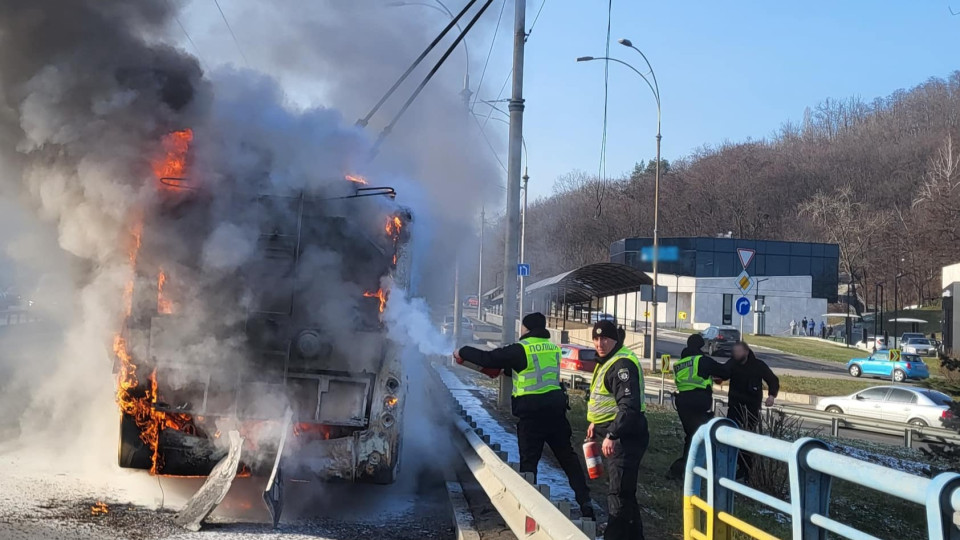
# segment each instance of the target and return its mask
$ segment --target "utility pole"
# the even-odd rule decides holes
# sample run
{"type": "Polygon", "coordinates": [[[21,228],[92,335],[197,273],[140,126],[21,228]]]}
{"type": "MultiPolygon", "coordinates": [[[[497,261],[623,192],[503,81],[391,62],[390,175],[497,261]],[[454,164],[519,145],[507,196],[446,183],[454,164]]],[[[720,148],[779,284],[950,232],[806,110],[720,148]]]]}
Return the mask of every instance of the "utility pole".
{"type": "MultiPolygon", "coordinates": [[[[522,188],[523,192],[523,198],[521,218],[520,253],[520,263],[525,263],[525,230],[527,209],[528,191],[528,185],[529,177],[525,168],[524,174],[522,178],[523,182],[522,188]]],[[[520,276],[519,305],[519,316],[521,320],[524,315],[524,292],[525,281],[524,276],[520,276]]]]}
{"type": "MultiPolygon", "coordinates": [[[[460,297],[461,289],[459,280],[460,266],[459,246],[457,246],[454,261],[455,268],[454,293],[454,307],[453,311],[454,319],[453,329],[454,335],[454,344],[458,350],[461,343],[462,319],[463,315],[462,306],[462,301],[460,297]]],[[[460,93],[468,119],[471,113],[470,108],[470,100],[472,93],[469,87],[469,59],[464,77],[464,86],[460,93]]],[[[468,60],[470,55],[467,55],[468,60]]],[[[466,51],[466,44],[464,46],[466,51]]]]}
{"type": "Polygon", "coordinates": [[[485,217],[485,209],[482,205],[480,220],[480,244],[478,270],[478,295],[477,318],[479,320],[483,320],[482,313],[483,281],[483,257],[484,239],[485,217]]]}
{"type": "MultiPolygon", "coordinates": [[[[507,198],[505,237],[504,278],[502,332],[502,344],[506,345],[516,341],[518,267],[519,259],[519,197],[521,174],[522,129],[524,105],[523,94],[523,74],[525,35],[525,16],[526,0],[515,0],[513,76],[512,92],[509,107],[510,114],[507,183],[507,198]]],[[[498,406],[502,409],[509,409],[512,387],[511,380],[504,375],[500,380],[498,406]]]]}
{"type": "Polygon", "coordinates": [[[455,350],[458,350],[461,343],[461,337],[462,325],[461,321],[462,315],[462,302],[460,296],[460,289],[459,276],[460,272],[459,259],[459,253],[455,254],[454,268],[455,272],[454,281],[454,297],[453,301],[454,305],[453,313],[454,319],[453,329],[455,350]]]}

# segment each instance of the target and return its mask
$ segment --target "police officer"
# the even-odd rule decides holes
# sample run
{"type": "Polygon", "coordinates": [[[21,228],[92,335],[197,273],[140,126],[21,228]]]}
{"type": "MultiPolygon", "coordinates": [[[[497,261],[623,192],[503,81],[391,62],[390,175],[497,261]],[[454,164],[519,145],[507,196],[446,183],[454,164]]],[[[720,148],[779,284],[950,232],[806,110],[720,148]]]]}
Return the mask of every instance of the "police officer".
{"type": "Polygon", "coordinates": [[[633,352],[623,344],[624,334],[610,320],[596,322],[592,334],[597,356],[597,364],[592,377],[587,408],[587,418],[590,423],[586,434],[589,439],[602,438],[602,455],[606,457],[609,481],[608,500],[609,521],[603,537],[607,540],[632,540],[643,539],[643,528],[636,495],[640,462],[649,444],[649,433],[645,414],[644,383],[639,361],[633,352]]]}
{"type": "Polygon", "coordinates": [[[699,428],[713,417],[712,378],[729,379],[729,368],[724,364],[720,364],[708,356],[702,354],[702,349],[705,343],[701,335],[694,334],[688,337],[686,348],[681,352],[681,359],[674,364],[673,368],[677,393],[674,398],[679,417],[685,433],[683,455],[671,465],[667,474],[667,478],[682,479],[693,435],[699,428]]]}
{"type": "Polygon", "coordinates": [[[568,404],[566,393],[559,381],[561,349],[549,340],[545,316],[540,313],[532,313],[523,318],[520,342],[487,352],[467,345],[453,354],[458,363],[469,362],[484,368],[511,370],[513,383],[512,400],[512,414],[518,418],[517,435],[520,458],[520,472],[530,472],[536,476],[538,463],[542,455],[544,443],[549,445],[573,489],[583,517],[594,519],[595,515],[583,469],[571,443],[572,430],[566,415],[568,404]]]}

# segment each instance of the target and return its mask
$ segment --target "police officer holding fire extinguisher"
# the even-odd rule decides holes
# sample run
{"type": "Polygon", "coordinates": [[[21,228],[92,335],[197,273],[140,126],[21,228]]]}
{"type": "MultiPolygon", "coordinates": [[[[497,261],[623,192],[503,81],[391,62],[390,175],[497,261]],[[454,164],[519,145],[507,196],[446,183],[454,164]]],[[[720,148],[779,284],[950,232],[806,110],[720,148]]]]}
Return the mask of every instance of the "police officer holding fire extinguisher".
{"type": "Polygon", "coordinates": [[[588,426],[587,440],[602,439],[601,451],[606,460],[609,481],[608,500],[609,520],[604,536],[605,540],[632,540],[643,539],[643,528],[636,494],[640,462],[649,444],[649,432],[645,415],[644,382],[639,360],[631,350],[624,346],[624,332],[606,319],[595,324],[592,334],[598,358],[591,383],[587,411],[588,426]]]}
{"type": "Polygon", "coordinates": [[[453,353],[456,362],[493,377],[499,376],[501,370],[510,370],[513,383],[512,400],[512,413],[518,418],[517,435],[520,458],[520,471],[536,474],[545,444],[549,446],[568,479],[584,518],[594,519],[595,515],[583,470],[571,442],[572,430],[566,415],[569,401],[560,381],[560,347],[551,342],[544,314],[532,312],[522,319],[522,334],[518,343],[490,351],[467,346],[453,353]]]}

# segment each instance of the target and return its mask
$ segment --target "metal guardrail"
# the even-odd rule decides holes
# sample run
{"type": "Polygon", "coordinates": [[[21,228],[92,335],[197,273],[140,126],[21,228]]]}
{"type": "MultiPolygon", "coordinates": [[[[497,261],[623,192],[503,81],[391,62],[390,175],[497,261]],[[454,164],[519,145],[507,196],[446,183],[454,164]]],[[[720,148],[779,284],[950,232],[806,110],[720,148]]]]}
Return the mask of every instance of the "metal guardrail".
{"type": "Polygon", "coordinates": [[[729,419],[716,418],[700,428],[694,437],[686,466],[684,489],[684,538],[698,540],[729,539],[735,529],[757,539],[775,539],[772,535],[749,524],[734,515],[734,495],[746,497],[791,517],[792,539],[823,540],[827,532],[855,540],[876,540],[872,536],[829,517],[831,481],[835,478],[923,506],[927,519],[927,538],[934,540],[960,540],[960,529],[956,524],[960,515],[960,473],[943,473],[929,479],[830,452],[826,442],[811,438],[804,438],[791,443],[741,430],[729,419]],[[789,466],[790,490],[789,503],[735,481],[738,451],[747,451],[785,463],[789,466]]]}
{"type": "Polygon", "coordinates": [[[911,448],[915,441],[960,445],[960,434],[948,429],[930,426],[922,427],[905,423],[842,415],[816,410],[779,405],[773,408],[784,414],[809,419],[822,421],[831,425],[830,434],[834,437],[840,437],[839,430],[842,428],[903,437],[905,447],[911,448]]]}
{"type": "MultiPolygon", "coordinates": [[[[567,501],[552,502],[549,497],[549,486],[533,484],[533,474],[521,474],[517,463],[507,463],[507,453],[500,450],[500,445],[492,442],[489,435],[485,435],[452,394],[447,393],[457,415],[453,421],[454,428],[461,436],[454,440],[466,465],[512,532],[519,538],[538,540],[591,540],[596,537],[596,522],[592,520],[571,520],[571,503],[567,501]]],[[[442,388],[446,388],[435,372],[430,370],[442,388]]]]}
{"type": "MultiPolygon", "coordinates": [[[[943,428],[932,426],[921,427],[902,422],[896,422],[830,413],[814,409],[785,405],[776,405],[773,409],[785,415],[829,423],[831,437],[842,438],[841,428],[878,434],[902,437],[904,447],[911,449],[916,442],[939,444],[960,445],[960,433],[943,428]]],[[[666,397],[676,390],[675,384],[665,383],[661,389],[659,381],[651,380],[654,384],[645,384],[645,392],[648,397],[656,397],[662,404],[666,397]]],[[[572,387],[589,386],[590,376],[584,373],[567,370],[561,370],[561,380],[569,383],[572,387]]],[[[726,405],[726,398],[722,396],[714,396],[715,403],[726,405]]]]}

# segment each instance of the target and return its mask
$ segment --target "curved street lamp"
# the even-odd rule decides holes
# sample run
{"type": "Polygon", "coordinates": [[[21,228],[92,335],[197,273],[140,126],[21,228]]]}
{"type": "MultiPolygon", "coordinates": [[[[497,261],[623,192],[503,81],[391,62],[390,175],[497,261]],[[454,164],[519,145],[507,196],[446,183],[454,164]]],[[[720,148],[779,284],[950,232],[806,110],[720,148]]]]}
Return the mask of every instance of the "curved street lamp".
{"type": "Polygon", "coordinates": [[[607,57],[596,57],[586,56],[577,58],[577,62],[583,62],[597,60],[611,61],[628,67],[641,77],[653,93],[657,107],[656,161],[654,204],[653,253],[652,264],[653,278],[652,319],[652,329],[650,359],[655,363],[657,332],[658,304],[658,261],[659,255],[658,251],[659,239],[658,231],[659,213],[659,193],[661,158],[661,104],[659,87],[651,65],[644,54],[627,39],[619,39],[619,43],[635,50],[642,56],[649,70],[650,79],[630,64],[619,59],[607,57]]]}

